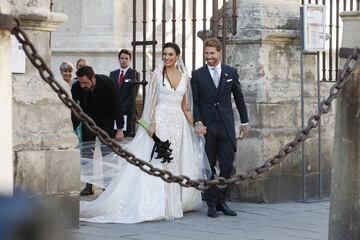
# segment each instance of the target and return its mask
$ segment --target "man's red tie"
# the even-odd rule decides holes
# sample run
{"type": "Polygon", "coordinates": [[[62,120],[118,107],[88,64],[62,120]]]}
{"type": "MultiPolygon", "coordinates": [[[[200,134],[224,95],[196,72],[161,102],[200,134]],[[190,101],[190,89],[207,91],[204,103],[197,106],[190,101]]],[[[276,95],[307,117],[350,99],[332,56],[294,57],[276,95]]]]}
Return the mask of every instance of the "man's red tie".
{"type": "Polygon", "coordinates": [[[124,81],[124,70],[121,70],[121,71],[118,81],[118,85],[119,89],[121,89],[123,81],[124,81]]]}

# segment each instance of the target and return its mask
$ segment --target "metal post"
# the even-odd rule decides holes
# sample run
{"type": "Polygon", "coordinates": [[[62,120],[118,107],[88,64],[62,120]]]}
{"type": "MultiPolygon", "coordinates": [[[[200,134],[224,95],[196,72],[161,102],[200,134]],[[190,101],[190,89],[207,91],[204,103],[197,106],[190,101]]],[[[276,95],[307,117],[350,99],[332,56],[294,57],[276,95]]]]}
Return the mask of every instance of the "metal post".
{"type": "Polygon", "coordinates": [[[193,10],[192,27],[192,45],[192,70],[196,69],[195,68],[195,64],[196,58],[195,58],[196,40],[196,20],[197,22],[196,15],[196,0],[193,0],[192,10],[193,10]]]}
{"type": "Polygon", "coordinates": [[[163,0],[162,11],[162,48],[163,48],[165,44],[165,40],[166,24],[166,0],[163,0]]]}
{"type": "MultiPolygon", "coordinates": [[[[301,49],[300,57],[301,75],[300,73],[301,81],[301,128],[303,129],[305,125],[304,122],[304,90],[303,67],[303,49],[301,49]]],[[[301,147],[302,151],[301,156],[303,173],[303,199],[304,203],[307,199],[306,186],[306,168],[305,149],[305,142],[302,142],[301,147]]]]}
{"type": "Polygon", "coordinates": [[[182,58],[185,65],[186,62],[185,51],[186,47],[185,49],[186,33],[185,34],[186,27],[185,29],[186,25],[186,2],[187,1],[183,0],[182,9],[182,21],[181,19],[182,23],[182,54],[183,58],[182,58]]]}
{"type": "Polygon", "coordinates": [[[237,1],[235,0],[233,0],[232,13],[232,34],[235,35],[236,35],[237,31],[237,17],[238,19],[237,10],[237,1]]]}
{"type": "Polygon", "coordinates": [[[335,59],[335,79],[337,78],[339,69],[339,21],[340,15],[339,17],[340,0],[336,0],[336,23],[335,27],[336,35],[336,42],[335,59]]]}
{"type": "MultiPolygon", "coordinates": [[[[303,31],[303,11],[302,7],[300,11],[301,23],[300,29],[301,35],[301,44],[302,42],[300,49],[300,71],[301,91],[301,127],[303,130],[305,125],[304,120],[304,75],[303,62],[304,64],[303,57],[303,44],[304,40],[303,31]]],[[[305,144],[304,140],[301,144],[301,150],[302,148],[301,157],[302,162],[303,190],[303,199],[304,203],[307,199],[306,180],[306,169],[305,148],[305,144]]]]}
{"type": "MultiPolygon", "coordinates": [[[[322,156],[321,149],[322,144],[321,137],[321,119],[319,119],[318,122],[318,162],[319,174],[318,179],[319,195],[319,199],[322,199],[322,191],[323,187],[322,180],[322,156]]],[[[321,88],[320,81],[320,54],[318,51],[317,56],[317,96],[318,106],[320,105],[321,99],[321,91],[320,86],[321,88]]]]}
{"type": "Polygon", "coordinates": [[[333,15],[332,10],[333,12],[333,0],[330,0],[330,10],[329,17],[330,15],[329,30],[330,37],[329,42],[329,68],[328,73],[329,71],[329,76],[328,80],[331,81],[332,81],[332,61],[332,44],[333,34],[332,36],[333,28],[333,18],[332,20],[333,15]]]}
{"type": "Polygon", "coordinates": [[[173,0],[172,18],[172,42],[175,42],[176,40],[175,36],[176,34],[176,2],[177,1],[173,0]]]}
{"type": "Polygon", "coordinates": [[[213,0],[213,9],[212,26],[212,36],[216,38],[218,37],[219,21],[219,15],[218,4],[218,0],[213,0]]]}
{"type": "MultiPolygon", "coordinates": [[[[206,30],[206,20],[207,22],[206,13],[206,0],[203,0],[203,20],[202,18],[203,22],[203,26],[204,40],[205,41],[207,37],[206,30]]],[[[205,64],[205,59],[203,54],[203,64],[205,64]]]]}
{"type": "Polygon", "coordinates": [[[153,18],[152,20],[153,24],[152,29],[153,27],[153,34],[152,51],[153,55],[152,62],[152,70],[154,70],[156,65],[156,0],[153,0],[153,18]]]}
{"type": "MultiPolygon", "coordinates": [[[[322,81],[326,81],[326,52],[322,52],[322,81]]],[[[323,0],[322,3],[326,9],[325,0],[323,0]]]]}
{"type": "Polygon", "coordinates": [[[132,20],[133,26],[133,54],[132,58],[133,64],[133,69],[137,70],[136,69],[136,43],[135,45],[136,39],[136,22],[137,24],[136,15],[137,10],[136,6],[137,6],[136,0],[133,0],[133,22],[132,20]]]}
{"type": "MultiPolygon", "coordinates": [[[[147,24],[146,17],[146,6],[147,8],[146,1],[148,0],[143,0],[143,35],[143,71],[142,69],[143,75],[143,82],[146,81],[146,22],[147,24]]],[[[144,106],[146,94],[145,91],[145,85],[143,85],[143,106],[144,106]]]]}
{"type": "Polygon", "coordinates": [[[227,19],[226,8],[226,0],[223,0],[223,11],[222,17],[223,21],[222,32],[222,61],[225,65],[226,63],[226,42],[227,24],[226,17],[227,19]]]}

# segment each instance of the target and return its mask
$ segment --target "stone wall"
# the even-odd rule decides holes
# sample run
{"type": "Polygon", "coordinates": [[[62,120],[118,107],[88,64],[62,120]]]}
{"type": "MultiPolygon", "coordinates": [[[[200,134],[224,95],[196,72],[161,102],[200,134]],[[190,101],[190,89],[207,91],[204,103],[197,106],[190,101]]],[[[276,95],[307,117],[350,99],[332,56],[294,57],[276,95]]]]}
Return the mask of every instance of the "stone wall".
{"type": "MultiPolygon", "coordinates": [[[[238,68],[245,97],[249,110],[251,125],[249,136],[246,140],[239,140],[236,161],[237,172],[244,173],[248,170],[260,165],[267,159],[273,156],[279,151],[280,147],[293,139],[296,133],[301,127],[300,47],[299,22],[300,1],[270,1],[246,1],[238,0],[238,34],[230,38],[227,48],[228,63],[238,68]]],[[[233,201],[248,201],[271,202],[290,200],[298,200],[303,198],[303,174],[301,156],[301,147],[269,172],[260,175],[257,179],[248,181],[238,186],[233,186],[230,197],[233,201]]],[[[307,199],[318,197],[318,155],[317,130],[314,131],[306,142],[305,149],[307,199]]],[[[304,59],[304,82],[305,124],[311,115],[317,112],[316,59],[314,55],[306,55],[304,59]]],[[[333,121],[332,117],[326,117],[322,122],[331,125],[322,129],[322,179],[324,196],[328,195],[329,191],[331,151],[332,152],[333,121]]],[[[327,93],[329,85],[321,83],[321,95],[323,99],[327,93]]]]}
{"type": "MultiPolygon", "coordinates": [[[[334,158],[333,162],[330,207],[329,226],[329,240],[343,239],[344,240],[355,240],[360,238],[360,151],[360,113],[360,68],[358,67],[349,78],[349,80],[344,86],[336,104],[338,110],[336,114],[334,149],[334,158]]],[[[340,15],[344,24],[341,47],[348,48],[360,48],[360,38],[358,34],[360,27],[360,11],[354,11],[352,12],[342,12],[340,15]]],[[[347,59],[341,59],[342,65],[347,59]]]]}
{"type": "MultiPolygon", "coordinates": [[[[0,180],[0,195],[13,195],[13,169],[12,146],[12,99],[11,70],[11,62],[9,57],[11,53],[10,31],[0,29],[0,98],[0,107],[2,115],[0,119],[0,137],[1,141],[0,148],[1,157],[0,180]]],[[[0,1],[0,13],[7,14],[9,10],[7,2],[0,1]]]]}
{"type": "MultiPolygon", "coordinates": [[[[70,117],[70,112],[46,83],[40,77],[37,71],[26,58],[26,72],[22,74],[12,74],[13,101],[12,105],[13,119],[13,151],[15,188],[25,190],[30,197],[44,198],[58,205],[59,218],[64,217],[68,226],[74,227],[78,226],[79,194],[80,187],[79,178],[79,152],[76,148],[77,144],[77,138],[73,132],[70,117]]],[[[21,20],[21,25],[38,51],[48,65],[50,65],[50,34],[58,25],[66,20],[66,15],[50,12],[50,0],[34,1],[23,0],[15,2],[9,0],[10,12],[21,20]]]]}

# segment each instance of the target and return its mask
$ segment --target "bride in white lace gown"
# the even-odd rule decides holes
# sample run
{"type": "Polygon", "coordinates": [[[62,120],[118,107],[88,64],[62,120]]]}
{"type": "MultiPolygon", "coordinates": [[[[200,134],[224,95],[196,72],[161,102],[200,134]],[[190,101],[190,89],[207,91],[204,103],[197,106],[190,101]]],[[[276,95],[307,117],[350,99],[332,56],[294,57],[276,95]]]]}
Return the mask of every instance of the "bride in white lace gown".
{"type": "MultiPolygon", "coordinates": [[[[150,136],[154,131],[161,140],[170,140],[173,160],[169,163],[160,163],[161,159],[152,159],[151,164],[155,167],[168,170],[177,175],[186,175],[193,179],[201,178],[204,159],[200,159],[202,154],[193,131],[191,109],[192,97],[189,83],[190,79],[183,65],[175,67],[175,63],[179,57],[180,49],[175,43],[166,43],[163,50],[163,62],[154,72],[147,88],[145,104],[142,118],[150,123],[149,133],[139,127],[138,131],[134,139],[123,147],[141,160],[150,160],[152,150],[154,143],[150,136]]],[[[116,156],[119,160],[117,166],[116,177],[112,177],[109,185],[106,189],[96,200],[88,202],[80,202],[80,220],[92,222],[133,223],[163,219],[170,220],[183,217],[183,212],[200,208],[202,204],[201,195],[199,191],[193,188],[182,188],[176,183],[166,183],[161,179],[142,172],[139,168],[129,164],[123,159],[116,156]]],[[[92,182],[88,179],[81,179],[86,182],[92,182]]]]}

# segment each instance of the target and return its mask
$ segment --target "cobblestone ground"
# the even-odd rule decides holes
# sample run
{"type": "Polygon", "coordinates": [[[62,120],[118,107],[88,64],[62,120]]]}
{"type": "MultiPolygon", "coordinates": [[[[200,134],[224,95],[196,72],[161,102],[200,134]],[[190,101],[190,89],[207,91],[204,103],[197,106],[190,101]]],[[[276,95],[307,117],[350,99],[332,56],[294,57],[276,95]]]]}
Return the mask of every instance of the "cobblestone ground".
{"type": "Polygon", "coordinates": [[[246,240],[327,240],[328,230],[329,202],[326,201],[308,203],[294,202],[289,203],[269,204],[229,203],[229,206],[238,213],[238,217],[230,217],[220,214],[218,218],[214,219],[206,217],[206,206],[195,212],[186,213],[182,219],[169,222],[163,221],[148,222],[136,224],[93,224],[81,222],[79,229],[69,230],[68,232],[72,239],[77,240],[101,240],[106,239],[129,240],[178,240],[183,239],[206,240],[233,240],[237,239],[246,240]]]}

